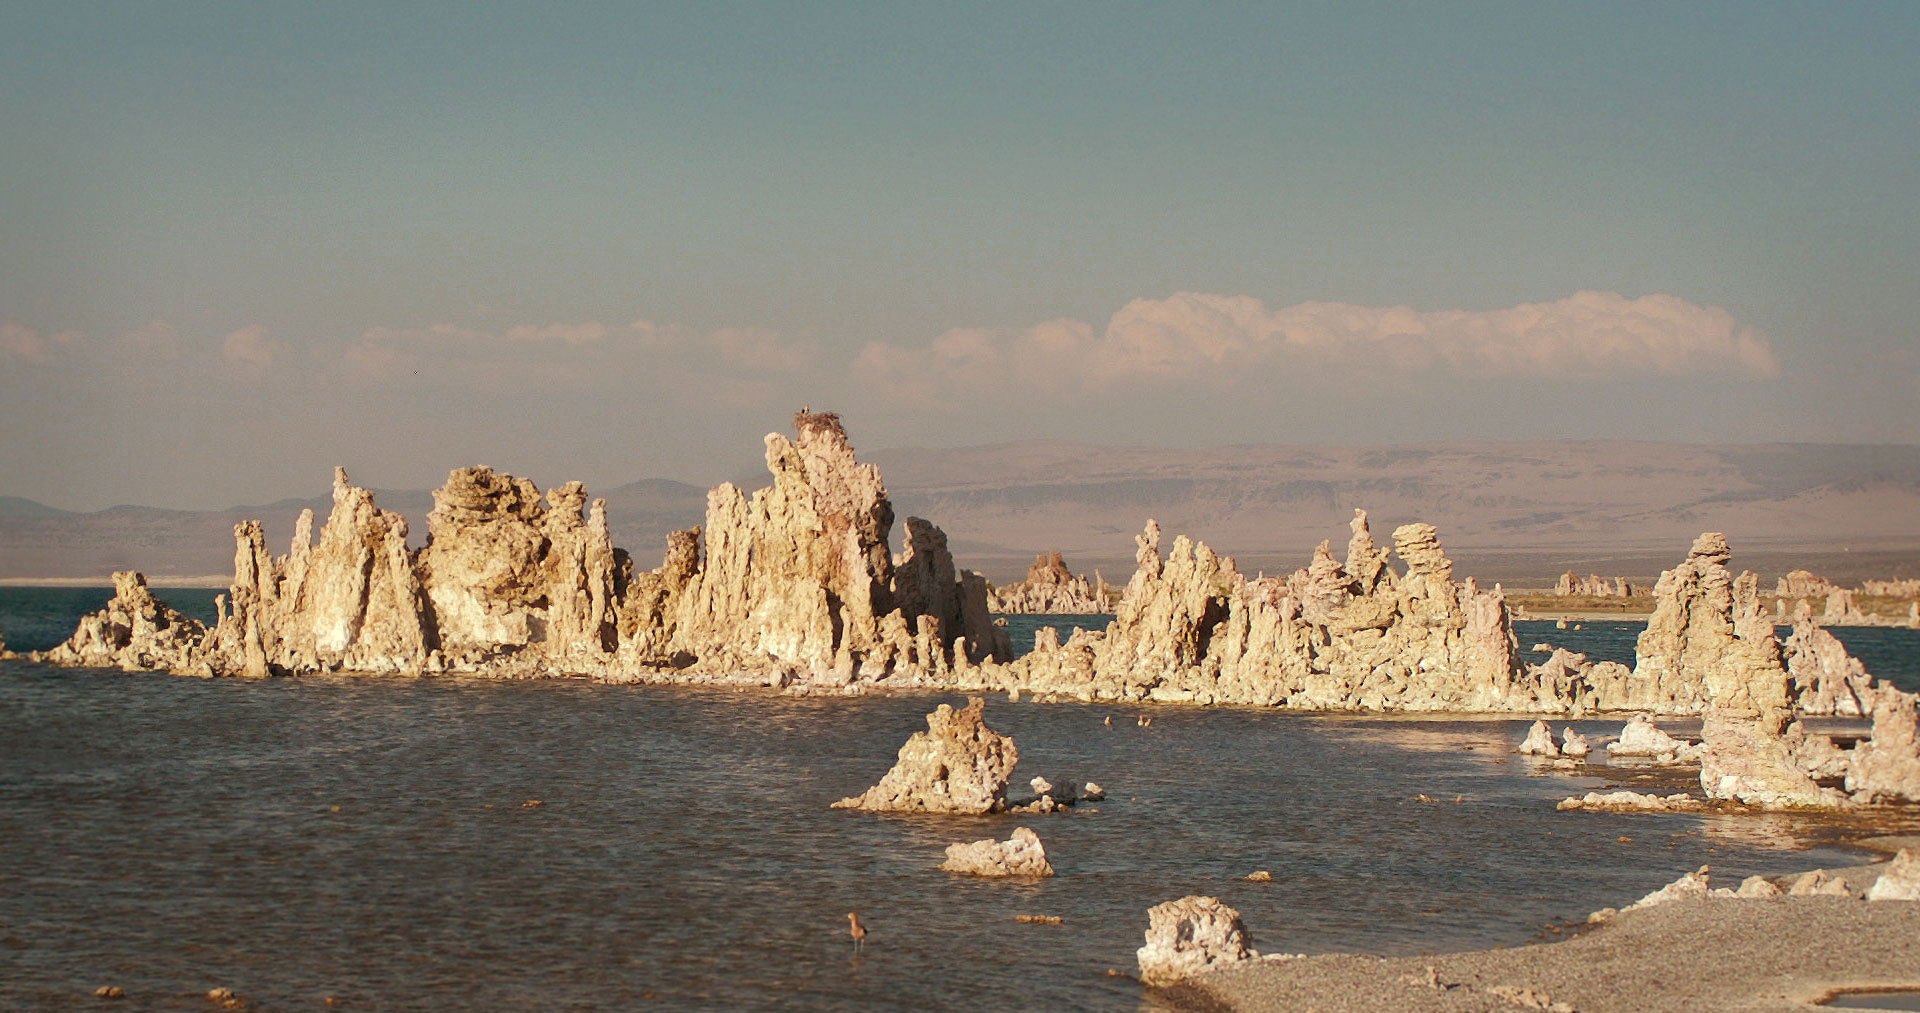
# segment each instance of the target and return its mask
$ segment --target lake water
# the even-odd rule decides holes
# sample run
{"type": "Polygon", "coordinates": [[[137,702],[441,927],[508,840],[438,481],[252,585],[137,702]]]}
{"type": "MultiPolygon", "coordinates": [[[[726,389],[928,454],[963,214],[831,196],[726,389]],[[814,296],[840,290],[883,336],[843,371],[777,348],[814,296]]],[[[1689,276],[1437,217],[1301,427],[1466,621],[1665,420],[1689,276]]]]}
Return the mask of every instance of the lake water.
{"type": "MultiPolygon", "coordinates": [[[[0,665],[0,1009],[56,1010],[91,1004],[95,986],[120,985],[139,1009],[205,1010],[208,988],[233,987],[267,1010],[318,1009],[327,995],[356,1010],[800,1009],[1160,1009],[1158,997],[1128,979],[1151,905],[1197,891],[1240,908],[1257,945],[1266,951],[1399,953],[1526,943],[1546,926],[1629,901],[1705,862],[1729,878],[1859,861],[1859,853],[1821,843],[1843,830],[1828,819],[1782,816],[1558,814],[1554,800],[1613,784],[1604,774],[1567,776],[1510,753],[1528,722],[1302,715],[1253,710],[988,702],[987,722],[1019,743],[1020,773],[1093,778],[1110,794],[1092,813],[955,819],[840,812],[827,806],[874,783],[940,696],[796,699],[770,693],[538,682],[330,677],[245,682],[0,665]],[[972,880],[937,871],[946,844],[1007,834],[1024,824],[1039,833],[1059,874],[1037,884],[972,880]],[[846,936],[845,912],[857,909],[873,934],[857,955],[846,936]],[[1060,915],[1061,925],[1015,924],[1015,914],[1060,915]]],[[[28,617],[45,591],[0,594],[0,627],[15,648],[32,647],[28,617]]],[[[1585,732],[1617,732],[1617,722],[1580,722],[1585,732]]]]}

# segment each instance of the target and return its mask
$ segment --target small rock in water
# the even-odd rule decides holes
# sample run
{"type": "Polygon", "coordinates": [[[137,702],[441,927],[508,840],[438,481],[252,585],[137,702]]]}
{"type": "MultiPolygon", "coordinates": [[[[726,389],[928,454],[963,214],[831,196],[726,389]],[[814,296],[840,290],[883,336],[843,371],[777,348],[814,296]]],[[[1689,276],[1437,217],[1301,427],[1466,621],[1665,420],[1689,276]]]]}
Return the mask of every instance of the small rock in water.
{"type": "Polygon", "coordinates": [[[1016,828],[1010,840],[1003,842],[989,839],[968,843],[951,845],[946,851],[946,861],[940,866],[941,870],[983,877],[1048,877],[1054,874],[1039,838],[1029,828],[1016,828]]]}
{"type": "Polygon", "coordinates": [[[121,987],[108,985],[97,988],[93,994],[96,998],[105,999],[119,999],[124,998],[125,992],[121,987]]]}
{"type": "Polygon", "coordinates": [[[538,808],[544,806],[544,801],[539,799],[530,799],[525,801],[521,804],[521,808],[526,809],[538,808]]]}
{"type": "Polygon", "coordinates": [[[1033,914],[1016,914],[1014,918],[1015,922],[1025,924],[1036,924],[1057,925],[1062,924],[1062,917],[1055,915],[1033,914]]]}
{"type": "Polygon", "coordinates": [[[1272,874],[1267,870],[1261,870],[1257,870],[1249,874],[1246,878],[1250,882],[1272,882],[1272,874]]]}
{"type": "Polygon", "coordinates": [[[1518,746],[1516,751],[1523,754],[1547,757],[1555,757],[1559,755],[1559,748],[1554,742],[1551,726],[1543,719],[1538,719],[1530,728],[1525,740],[1518,746]]]}

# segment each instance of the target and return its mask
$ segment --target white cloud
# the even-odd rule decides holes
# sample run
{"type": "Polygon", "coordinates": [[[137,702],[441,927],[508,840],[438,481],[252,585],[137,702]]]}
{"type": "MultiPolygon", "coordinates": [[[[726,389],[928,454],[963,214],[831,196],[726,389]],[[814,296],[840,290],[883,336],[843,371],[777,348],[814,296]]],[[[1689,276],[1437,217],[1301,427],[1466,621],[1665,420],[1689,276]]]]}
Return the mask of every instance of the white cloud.
{"type": "Polygon", "coordinates": [[[1274,374],[1290,369],[1323,366],[1404,372],[1441,371],[1465,377],[1541,377],[1582,378],[1722,372],[1761,377],[1777,376],[1779,364],[1766,338],[1719,307],[1701,307],[1664,293],[1630,299],[1615,293],[1583,291],[1562,299],[1487,311],[1435,310],[1315,302],[1270,310],[1257,298],[1181,291],[1163,299],[1134,299],[1114,313],[1101,333],[1079,320],[1054,320],[1017,331],[965,329],[945,332],[921,350],[876,343],[863,350],[854,367],[866,379],[925,391],[931,386],[985,382],[1051,385],[1072,378],[1095,390],[1143,380],[1274,374]]]}
{"type": "Polygon", "coordinates": [[[276,352],[276,344],[269,339],[267,330],[259,325],[252,325],[230,332],[223,341],[222,356],[230,362],[257,369],[264,369],[270,366],[274,360],[276,352]]]}
{"type": "Polygon", "coordinates": [[[13,322],[0,323],[0,358],[4,358],[36,363],[46,363],[54,351],[76,344],[82,338],[78,331],[70,330],[47,334],[13,322]]]}
{"type": "Polygon", "coordinates": [[[549,324],[541,326],[516,326],[505,333],[506,340],[514,342],[556,342],[572,345],[579,345],[602,341],[608,333],[606,326],[596,322],[589,321],[575,324],[549,324]]]}

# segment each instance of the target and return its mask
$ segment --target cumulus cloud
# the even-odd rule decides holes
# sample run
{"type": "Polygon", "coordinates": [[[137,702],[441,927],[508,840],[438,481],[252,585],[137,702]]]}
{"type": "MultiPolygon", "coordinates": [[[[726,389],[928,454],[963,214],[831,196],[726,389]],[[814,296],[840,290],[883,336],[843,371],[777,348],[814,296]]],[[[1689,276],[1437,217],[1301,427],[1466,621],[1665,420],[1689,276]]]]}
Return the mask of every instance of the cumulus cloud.
{"type": "Polygon", "coordinates": [[[1540,377],[1579,378],[1723,371],[1762,378],[1779,374],[1779,363],[1765,337],[1718,307],[1701,307],[1665,293],[1629,299],[1617,293],[1582,291],[1562,299],[1486,311],[1411,309],[1313,301],[1271,310],[1259,298],[1188,292],[1129,302],[1112,315],[1102,332],[1073,319],[1051,321],[1017,331],[965,329],[945,332],[921,350],[874,342],[860,353],[854,368],[867,379],[925,389],[931,383],[965,384],[989,375],[996,383],[1033,377],[1049,383],[1071,376],[1096,389],[1137,381],[1333,366],[1409,372],[1437,370],[1468,377],[1540,377]]]}
{"type": "Polygon", "coordinates": [[[276,352],[275,343],[269,339],[267,329],[259,325],[252,325],[233,331],[227,335],[222,344],[222,356],[230,362],[257,369],[264,369],[270,366],[274,360],[276,352]]]}
{"type": "Polygon", "coordinates": [[[506,340],[513,342],[556,342],[571,345],[578,345],[602,341],[607,335],[607,328],[599,323],[590,321],[576,324],[549,324],[541,326],[519,326],[509,329],[505,335],[506,340]]]}
{"type": "Polygon", "coordinates": [[[36,363],[45,363],[57,349],[72,345],[79,341],[81,336],[77,331],[70,330],[47,334],[11,321],[0,323],[0,358],[11,359],[36,363]]]}
{"type": "Polygon", "coordinates": [[[370,327],[348,345],[345,356],[348,367],[363,378],[374,379],[411,375],[427,364],[483,373],[496,365],[512,370],[585,371],[602,378],[617,376],[624,370],[668,365],[706,375],[752,375],[801,372],[816,365],[818,351],[813,342],[764,328],[722,328],[705,331],[639,319],[623,326],[591,321],[518,325],[499,330],[477,330],[445,322],[422,327],[370,327]]]}

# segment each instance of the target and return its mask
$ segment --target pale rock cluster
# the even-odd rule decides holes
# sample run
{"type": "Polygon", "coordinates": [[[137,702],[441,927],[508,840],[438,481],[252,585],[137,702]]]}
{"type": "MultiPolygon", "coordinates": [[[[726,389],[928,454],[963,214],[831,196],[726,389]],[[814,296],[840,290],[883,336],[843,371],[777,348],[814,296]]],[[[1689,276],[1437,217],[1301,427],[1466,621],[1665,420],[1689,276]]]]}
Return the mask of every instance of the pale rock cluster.
{"type": "Polygon", "coordinates": [[[1100,614],[1109,611],[1109,587],[1097,572],[1092,582],[1070,572],[1060,552],[1036,555],[1023,581],[994,589],[990,596],[990,610],[1000,613],[1027,614],[1100,614]]]}
{"type": "Polygon", "coordinates": [[[1610,761],[1617,758],[1641,760],[1656,764],[1695,763],[1699,758],[1698,747],[1691,743],[1674,737],[1658,727],[1648,714],[1636,714],[1623,726],[1620,735],[1607,747],[1610,761]]]}
{"type": "Polygon", "coordinates": [[[1859,660],[1851,656],[1837,638],[1807,618],[1795,622],[1793,631],[1783,645],[1782,650],[1798,711],[1806,714],[1857,717],[1869,713],[1873,680],[1859,660]]]}
{"type": "Polygon", "coordinates": [[[1023,827],[1015,829],[1010,839],[1004,842],[992,839],[953,844],[946,849],[946,859],[939,868],[945,871],[981,877],[1051,877],[1054,872],[1039,838],[1032,830],[1023,827]]]}
{"type": "Polygon", "coordinates": [[[424,548],[409,549],[407,520],[377,507],[371,494],[336,469],[331,513],[315,539],[311,512],[302,512],[286,556],[269,554],[256,521],[236,526],[235,578],[211,632],[158,611],[138,574],[117,578],[115,601],[82,622],[73,639],[42,657],[54,663],[122,666],[201,674],[262,676],[337,670],[380,673],[474,672],[495,675],[579,675],[615,681],[753,681],[832,688],[890,680],[932,686],[980,683],[976,666],[1012,656],[1004,633],[991,624],[984,577],[956,568],[939,528],[909,517],[903,553],[890,554],[892,508],[877,470],[856,460],[835,415],[802,412],[794,440],[770,433],[765,456],[774,484],[748,497],[729,484],[709,493],[706,526],[673,535],[660,568],[640,573],[609,537],[604,504],[572,482],[541,495],[531,482],[479,467],[456,469],[435,495],[424,548]]]}
{"type": "MultiPolygon", "coordinates": [[[[1600,678],[1576,656],[1557,653],[1548,661],[1597,692],[1592,701],[1596,708],[1640,710],[1608,747],[1609,761],[1633,757],[1659,763],[1699,764],[1706,798],[1764,807],[1839,807],[1857,803],[1920,800],[1920,736],[1915,733],[1915,696],[1875,682],[1835,639],[1803,617],[1784,648],[1775,637],[1773,623],[1760,609],[1757,580],[1751,572],[1735,576],[1725,567],[1731,555],[1723,535],[1711,532],[1700,535],[1682,564],[1663,573],[1655,589],[1655,609],[1637,643],[1637,666],[1626,678],[1600,678]],[[1795,714],[1873,716],[1872,737],[1844,750],[1825,737],[1807,733],[1795,714]],[[1655,714],[1701,714],[1701,743],[1683,742],[1656,728],[1649,715],[1655,714]],[[1845,792],[1819,782],[1841,780],[1845,792]]],[[[1550,729],[1543,724],[1532,730],[1522,750],[1555,756],[1550,729]]]]}
{"type": "Polygon", "coordinates": [[[1521,670],[1503,593],[1451,580],[1451,568],[1430,525],[1406,524],[1394,533],[1394,551],[1408,569],[1397,573],[1372,541],[1364,511],[1356,511],[1344,565],[1323,542],[1309,565],[1286,578],[1245,579],[1230,560],[1180,535],[1163,559],[1159,526],[1151,521],[1137,540],[1137,568],[1106,631],[1076,631],[1065,644],[1043,645],[1005,668],[1012,683],[1025,690],[1091,699],[1218,703],[1344,710],[1563,712],[1569,705],[1563,694],[1521,670]]]}
{"type": "Polygon", "coordinates": [[[1777,579],[1774,594],[1779,599],[1807,599],[1824,597],[1840,588],[1827,579],[1804,569],[1796,569],[1777,579]]]}
{"type": "Polygon", "coordinates": [[[1703,806],[1700,801],[1682,792],[1663,796],[1625,790],[1606,793],[1590,792],[1583,796],[1565,798],[1555,806],[1560,810],[1673,812],[1698,810],[1703,806]]]}
{"type": "Polygon", "coordinates": [[[1679,900],[1766,899],[1785,895],[1778,885],[1764,876],[1754,875],[1743,879],[1738,887],[1710,887],[1710,867],[1703,865],[1697,871],[1683,875],[1672,883],[1652,892],[1623,910],[1631,911],[1679,900]]]}
{"type": "Polygon", "coordinates": [[[1867,891],[1864,899],[1869,901],[1900,900],[1914,901],[1920,899],[1920,858],[1916,858],[1909,850],[1902,848],[1867,891]]]}
{"type": "Polygon", "coordinates": [[[1148,910],[1149,926],[1145,934],[1145,943],[1136,954],[1142,982],[1151,985],[1167,985],[1200,973],[1258,958],[1238,911],[1212,897],[1192,895],[1159,904],[1148,910]]]}
{"type": "Polygon", "coordinates": [[[1530,727],[1527,736],[1516,750],[1519,754],[1551,757],[1558,756],[1560,751],[1554,740],[1551,727],[1545,719],[1538,719],[1530,727]]]}
{"type": "Polygon", "coordinates": [[[115,667],[130,671],[161,669],[190,674],[214,674],[199,661],[208,639],[208,630],[201,622],[184,616],[153,597],[143,576],[136,572],[113,573],[114,596],[102,611],[82,618],[72,638],[52,649],[30,655],[33,660],[54,664],[97,667],[115,667]]]}
{"type": "Polygon", "coordinates": [[[1635,596],[1638,590],[1623,577],[1617,577],[1610,581],[1596,574],[1582,578],[1577,576],[1570,570],[1560,576],[1554,592],[1557,596],[1615,597],[1625,598],[1635,596]]]}
{"type": "Polygon", "coordinates": [[[984,699],[975,696],[960,711],[943,702],[926,718],[928,730],[914,733],[900,749],[895,766],[863,794],[839,800],[832,807],[880,811],[916,811],[968,814],[994,813],[1008,808],[1006,789],[1019,756],[1013,740],[988,728],[983,719],[984,699]]]}

